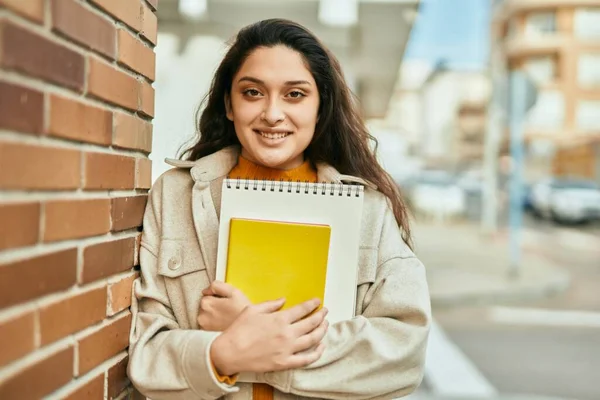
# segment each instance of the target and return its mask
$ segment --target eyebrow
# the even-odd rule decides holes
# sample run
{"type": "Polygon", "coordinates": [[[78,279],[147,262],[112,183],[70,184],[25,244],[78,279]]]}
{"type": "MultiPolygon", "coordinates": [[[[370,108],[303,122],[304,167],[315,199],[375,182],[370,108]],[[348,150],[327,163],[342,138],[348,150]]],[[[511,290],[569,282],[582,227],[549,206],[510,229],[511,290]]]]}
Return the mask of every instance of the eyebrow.
{"type": "MultiPolygon", "coordinates": [[[[247,76],[246,76],[239,78],[238,83],[244,81],[249,81],[257,84],[264,85],[265,85],[265,82],[259,79],[253,77],[247,76]]],[[[287,86],[306,85],[310,85],[312,84],[308,81],[304,80],[295,80],[291,81],[286,81],[285,84],[287,86]]]]}

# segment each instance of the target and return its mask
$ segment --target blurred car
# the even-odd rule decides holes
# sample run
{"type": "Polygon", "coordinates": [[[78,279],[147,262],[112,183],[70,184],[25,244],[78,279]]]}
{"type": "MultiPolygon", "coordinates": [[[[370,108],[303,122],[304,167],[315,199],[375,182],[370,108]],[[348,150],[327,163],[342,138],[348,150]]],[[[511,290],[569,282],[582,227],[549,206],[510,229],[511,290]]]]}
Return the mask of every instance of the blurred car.
{"type": "Polygon", "coordinates": [[[465,192],[457,185],[456,180],[453,175],[446,171],[440,170],[427,170],[421,172],[412,183],[409,197],[411,205],[417,213],[443,218],[464,214],[466,210],[466,203],[465,192]]]}
{"type": "Polygon", "coordinates": [[[522,199],[523,209],[526,211],[533,211],[532,194],[532,184],[528,182],[524,182],[522,188],[522,199]]]}
{"type": "Polygon", "coordinates": [[[550,218],[561,223],[578,223],[585,222],[600,218],[600,185],[588,180],[565,178],[547,178],[532,185],[530,195],[531,207],[535,214],[544,218],[550,218]]]}
{"type": "Polygon", "coordinates": [[[475,221],[480,220],[483,211],[484,181],[484,177],[483,170],[479,169],[468,169],[459,174],[457,181],[458,187],[463,190],[465,197],[465,216],[470,220],[475,221]]]}

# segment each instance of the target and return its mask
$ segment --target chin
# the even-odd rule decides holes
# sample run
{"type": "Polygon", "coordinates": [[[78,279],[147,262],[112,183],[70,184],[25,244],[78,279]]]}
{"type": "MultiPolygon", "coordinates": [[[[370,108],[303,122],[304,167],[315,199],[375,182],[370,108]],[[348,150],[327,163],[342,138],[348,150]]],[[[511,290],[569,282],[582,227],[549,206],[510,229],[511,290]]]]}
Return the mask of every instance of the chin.
{"type": "MultiPolygon", "coordinates": [[[[288,151],[284,149],[257,149],[259,150],[253,153],[253,157],[256,161],[258,163],[266,167],[276,169],[290,169],[289,164],[293,164],[295,159],[299,156],[294,156],[294,152],[288,151]]],[[[291,166],[295,167],[296,165],[291,166]]]]}
{"type": "Polygon", "coordinates": [[[258,163],[266,167],[276,169],[288,169],[284,168],[286,164],[290,162],[291,157],[288,157],[280,155],[259,155],[257,158],[258,163]]]}

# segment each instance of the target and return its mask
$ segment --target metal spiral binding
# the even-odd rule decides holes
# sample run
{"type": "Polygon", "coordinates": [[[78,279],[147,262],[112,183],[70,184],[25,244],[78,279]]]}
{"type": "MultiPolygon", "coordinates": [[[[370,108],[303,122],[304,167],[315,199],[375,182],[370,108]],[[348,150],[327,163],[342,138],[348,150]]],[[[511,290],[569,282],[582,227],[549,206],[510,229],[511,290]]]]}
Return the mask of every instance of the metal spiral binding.
{"type": "Polygon", "coordinates": [[[227,189],[262,191],[281,192],[304,194],[337,196],[358,197],[362,195],[364,191],[364,186],[360,185],[351,185],[340,183],[329,183],[323,182],[317,183],[298,181],[283,181],[261,180],[256,180],[237,178],[226,178],[225,181],[227,189]]]}

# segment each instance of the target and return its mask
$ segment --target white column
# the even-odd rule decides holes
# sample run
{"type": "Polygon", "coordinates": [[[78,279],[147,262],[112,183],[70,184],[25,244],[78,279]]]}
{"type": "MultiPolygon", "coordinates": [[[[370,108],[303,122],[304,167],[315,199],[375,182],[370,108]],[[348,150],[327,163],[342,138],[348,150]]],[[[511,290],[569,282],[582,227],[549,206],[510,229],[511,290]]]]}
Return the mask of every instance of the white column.
{"type": "Polygon", "coordinates": [[[322,24],[332,26],[347,27],[355,25],[358,21],[359,7],[359,0],[319,0],[319,20],[322,24]]]}
{"type": "Polygon", "coordinates": [[[203,19],[206,15],[207,11],[207,0],[179,0],[178,7],[179,13],[183,16],[188,19],[195,20],[199,20],[203,19]]]}

